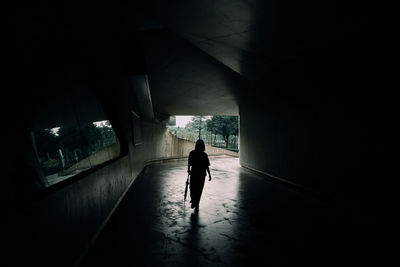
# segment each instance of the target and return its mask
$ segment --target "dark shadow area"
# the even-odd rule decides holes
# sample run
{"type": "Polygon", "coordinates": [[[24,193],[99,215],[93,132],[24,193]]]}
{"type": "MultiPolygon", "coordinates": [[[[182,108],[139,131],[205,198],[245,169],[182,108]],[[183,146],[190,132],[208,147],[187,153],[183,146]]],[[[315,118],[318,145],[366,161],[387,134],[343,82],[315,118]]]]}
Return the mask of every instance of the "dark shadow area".
{"type": "Polygon", "coordinates": [[[151,266],[157,266],[156,258],[151,254],[156,252],[153,247],[162,247],[165,241],[165,237],[163,233],[157,231],[154,227],[158,217],[157,212],[157,204],[160,201],[162,189],[162,183],[156,182],[159,177],[155,177],[151,181],[146,179],[146,176],[150,174],[148,168],[145,168],[137,178],[134,184],[116,210],[112,216],[96,241],[85,256],[79,266],[122,266],[126,265],[151,266]],[[148,182],[152,184],[150,187],[146,187],[148,182]]]}
{"type": "Polygon", "coordinates": [[[190,250],[190,253],[185,253],[184,256],[184,262],[189,266],[202,266],[202,265],[197,259],[197,255],[199,248],[200,244],[199,227],[199,214],[197,210],[190,215],[190,228],[187,230],[186,235],[186,241],[188,245],[188,249],[190,250]]]}
{"type": "Polygon", "coordinates": [[[379,265],[382,259],[378,256],[381,252],[379,245],[381,241],[374,222],[370,221],[361,222],[356,213],[346,205],[324,200],[319,200],[306,192],[281,184],[273,179],[259,175],[255,175],[251,172],[243,171],[240,175],[238,202],[245,203],[246,209],[241,210],[244,220],[237,231],[244,242],[242,249],[246,251],[239,261],[244,262],[250,262],[254,264],[261,261],[266,261],[274,266],[356,266],[374,264],[379,265]],[[260,179],[264,181],[260,185],[260,179]]]}

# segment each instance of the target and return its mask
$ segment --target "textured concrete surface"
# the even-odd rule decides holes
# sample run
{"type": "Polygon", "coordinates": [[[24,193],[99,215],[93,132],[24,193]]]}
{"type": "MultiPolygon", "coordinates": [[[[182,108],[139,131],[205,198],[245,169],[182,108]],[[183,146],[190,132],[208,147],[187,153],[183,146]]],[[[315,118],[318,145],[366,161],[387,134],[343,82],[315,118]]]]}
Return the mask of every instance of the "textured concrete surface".
{"type": "Polygon", "coordinates": [[[84,266],[255,266],[263,265],[268,266],[328,266],[346,263],[360,263],[361,259],[367,260],[368,256],[360,254],[367,252],[358,245],[364,242],[355,227],[351,228],[332,206],[312,197],[242,168],[237,158],[227,157],[223,158],[210,158],[213,181],[206,181],[198,214],[190,208],[189,195],[186,203],[182,202],[186,175],[186,162],[177,162],[149,165],[139,176],[82,264],[84,266]]]}

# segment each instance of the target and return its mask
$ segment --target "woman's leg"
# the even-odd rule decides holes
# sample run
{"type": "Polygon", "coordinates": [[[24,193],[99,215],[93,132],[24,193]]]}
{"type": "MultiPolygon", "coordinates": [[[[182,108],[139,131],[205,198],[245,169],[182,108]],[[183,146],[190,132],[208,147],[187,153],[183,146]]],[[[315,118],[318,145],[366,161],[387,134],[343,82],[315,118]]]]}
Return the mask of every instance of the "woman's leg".
{"type": "Polygon", "coordinates": [[[196,207],[200,206],[199,205],[200,200],[202,195],[203,190],[205,181],[205,177],[201,177],[203,178],[199,181],[198,188],[198,199],[196,207]]]}
{"type": "Polygon", "coordinates": [[[204,177],[200,177],[195,176],[191,177],[190,186],[190,194],[192,203],[192,207],[197,207],[199,204],[202,192],[204,186],[204,182],[205,178],[204,177]]]}
{"type": "Polygon", "coordinates": [[[191,207],[194,208],[197,204],[197,187],[198,189],[197,181],[196,177],[192,176],[191,177],[190,183],[189,187],[190,189],[191,207]]]}

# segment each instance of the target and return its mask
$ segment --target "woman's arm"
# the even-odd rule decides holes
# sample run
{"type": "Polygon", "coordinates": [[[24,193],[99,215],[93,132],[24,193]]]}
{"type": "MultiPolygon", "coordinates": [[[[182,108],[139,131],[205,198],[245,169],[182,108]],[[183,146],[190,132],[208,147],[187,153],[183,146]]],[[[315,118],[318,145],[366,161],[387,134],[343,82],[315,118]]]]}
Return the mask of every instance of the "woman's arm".
{"type": "Polygon", "coordinates": [[[209,177],[209,181],[211,181],[212,177],[211,176],[209,167],[206,168],[208,169],[206,169],[208,173],[209,177]]]}

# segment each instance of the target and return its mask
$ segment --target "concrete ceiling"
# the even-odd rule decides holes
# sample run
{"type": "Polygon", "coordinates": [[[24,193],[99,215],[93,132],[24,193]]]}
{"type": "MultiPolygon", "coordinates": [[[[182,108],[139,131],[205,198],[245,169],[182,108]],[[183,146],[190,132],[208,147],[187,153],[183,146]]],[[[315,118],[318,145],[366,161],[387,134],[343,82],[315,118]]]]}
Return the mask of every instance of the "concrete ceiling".
{"type": "Polygon", "coordinates": [[[127,31],[148,31],[143,40],[147,64],[149,68],[149,80],[155,109],[166,114],[237,114],[242,95],[254,94],[255,97],[271,94],[280,94],[291,97],[296,101],[301,99],[307,101],[319,94],[322,87],[329,92],[334,90],[338,97],[349,92],[339,92],[346,78],[365,75],[359,66],[366,62],[365,55],[369,48],[365,45],[369,39],[368,31],[369,15],[365,10],[369,7],[366,3],[336,1],[332,2],[310,1],[302,2],[290,1],[238,0],[170,1],[148,0],[126,2],[122,5],[121,12],[127,31]],[[256,84],[256,86],[242,86],[246,83],[256,84]],[[256,92],[251,92],[248,88],[256,88],[256,92]]]}
{"type": "Polygon", "coordinates": [[[238,115],[238,102],[235,96],[235,91],[240,90],[242,79],[239,75],[203,52],[175,34],[167,30],[156,30],[144,33],[141,37],[146,63],[150,89],[154,108],[159,113],[174,115],[238,115]]]}
{"type": "Polygon", "coordinates": [[[43,2],[41,6],[25,4],[24,9],[17,5],[11,11],[11,22],[16,43],[10,43],[13,51],[19,51],[10,57],[16,64],[17,73],[21,72],[19,62],[23,62],[30,79],[38,79],[57,68],[63,72],[64,67],[78,65],[85,69],[96,59],[94,64],[108,68],[125,61],[132,65],[144,65],[148,78],[153,108],[155,112],[167,115],[234,115],[239,113],[240,102],[243,96],[256,98],[262,95],[281,95],[293,97],[294,101],[310,99],[324,90],[323,95],[329,97],[334,92],[335,97],[358,98],[360,92],[349,93],[348,88],[357,88],[348,83],[346,89],[340,89],[348,76],[352,82],[363,79],[372,58],[365,57],[375,44],[370,37],[370,13],[366,12],[369,7],[364,3],[342,1],[329,2],[313,1],[302,2],[292,1],[237,0],[195,0],[177,1],[148,0],[144,1],[118,1],[106,4],[86,5],[65,1],[53,5],[43,2]],[[136,56],[130,58],[126,52],[130,45],[143,58],[143,62],[136,56]],[[139,44],[125,43],[133,36],[139,44]]]}
{"type": "MultiPolygon", "coordinates": [[[[236,0],[172,1],[150,0],[129,3],[132,12],[140,10],[141,15],[147,19],[139,21],[135,20],[136,24],[130,23],[131,26],[146,29],[153,27],[166,27],[216,59],[236,72],[250,79],[258,79],[274,68],[300,56],[313,56],[311,51],[318,47],[320,49],[332,47],[331,41],[345,38],[347,34],[358,33],[368,21],[368,16],[364,11],[366,4],[360,5],[354,1],[343,3],[339,1],[331,1],[327,3],[319,1],[308,1],[299,3],[295,1],[236,0]]],[[[134,13],[129,13],[129,8],[125,7],[125,14],[128,18],[134,13]]]]}

